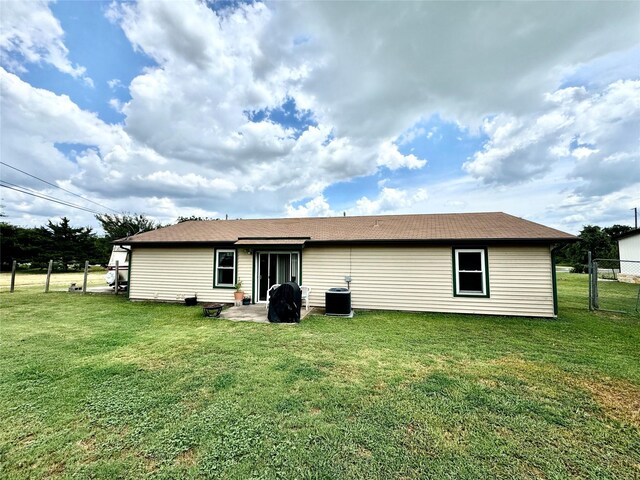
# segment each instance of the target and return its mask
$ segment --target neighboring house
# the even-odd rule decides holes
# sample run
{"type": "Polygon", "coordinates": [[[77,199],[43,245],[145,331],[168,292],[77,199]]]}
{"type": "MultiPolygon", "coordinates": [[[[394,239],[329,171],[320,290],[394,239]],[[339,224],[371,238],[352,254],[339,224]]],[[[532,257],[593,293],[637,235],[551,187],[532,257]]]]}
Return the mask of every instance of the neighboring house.
{"type": "Polygon", "coordinates": [[[353,308],[551,317],[557,313],[554,272],[551,249],[554,244],[577,240],[572,235],[504,213],[473,213],[469,214],[449,214],[237,220],[191,221],[132,236],[113,243],[129,245],[131,249],[129,287],[129,299],[171,301],[196,294],[199,301],[232,303],[235,282],[242,280],[244,290],[254,303],[266,301],[268,287],[274,284],[292,280],[311,287],[310,305],[324,307],[326,290],[332,287],[346,287],[349,280],[353,308]]]}
{"type": "Polygon", "coordinates": [[[640,229],[634,229],[618,236],[617,239],[619,248],[620,270],[618,277],[618,281],[629,283],[640,283],[640,229]]]}

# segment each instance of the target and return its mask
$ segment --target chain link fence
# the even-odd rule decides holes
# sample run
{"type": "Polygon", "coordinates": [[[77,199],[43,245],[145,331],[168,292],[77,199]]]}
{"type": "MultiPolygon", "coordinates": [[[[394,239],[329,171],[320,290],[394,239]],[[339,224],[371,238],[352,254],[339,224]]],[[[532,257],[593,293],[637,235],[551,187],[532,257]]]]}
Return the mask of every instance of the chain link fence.
{"type": "Polygon", "coordinates": [[[589,304],[590,310],[601,310],[640,315],[640,261],[595,258],[590,261],[589,268],[589,304]]]}

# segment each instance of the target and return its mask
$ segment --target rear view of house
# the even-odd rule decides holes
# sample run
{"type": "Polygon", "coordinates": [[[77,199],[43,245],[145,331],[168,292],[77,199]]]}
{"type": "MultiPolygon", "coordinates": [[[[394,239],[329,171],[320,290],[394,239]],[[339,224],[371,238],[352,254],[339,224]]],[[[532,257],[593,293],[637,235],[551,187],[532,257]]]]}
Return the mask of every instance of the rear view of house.
{"type": "Polygon", "coordinates": [[[235,284],[240,280],[254,303],[267,301],[267,290],[274,284],[292,281],[311,287],[310,305],[324,307],[326,289],[337,287],[350,287],[353,308],[552,317],[556,314],[555,279],[551,249],[554,244],[576,240],[572,235],[504,213],[474,213],[468,214],[406,215],[316,218],[191,221],[140,234],[115,242],[130,246],[129,296],[133,300],[175,301],[196,294],[199,301],[232,303],[235,284]]]}

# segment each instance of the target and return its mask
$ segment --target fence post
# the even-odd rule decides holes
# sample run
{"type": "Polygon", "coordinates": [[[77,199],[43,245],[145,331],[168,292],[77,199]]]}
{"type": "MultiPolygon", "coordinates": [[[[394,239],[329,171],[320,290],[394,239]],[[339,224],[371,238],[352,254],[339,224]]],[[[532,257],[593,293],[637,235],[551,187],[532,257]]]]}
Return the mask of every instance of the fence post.
{"type": "Polygon", "coordinates": [[[45,293],[48,293],[49,289],[50,281],[50,277],[52,272],[53,264],[53,260],[50,260],[49,262],[46,280],[45,287],[45,293]]]}
{"type": "Polygon", "coordinates": [[[589,311],[593,311],[592,290],[592,255],[590,251],[588,253],[588,295],[589,307],[589,311]]]}
{"type": "Polygon", "coordinates": [[[89,260],[85,261],[84,275],[83,282],[83,286],[82,290],[83,294],[86,294],[87,286],[87,281],[89,265],[89,260]]]}
{"type": "Polygon", "coordinates": [[[115,295],[118,295],[119,285],[119,262],[120,261],[116,260],[115,265],[115,286],[115,295]]]}
{"type": "Polygon", "coordinates": [[[17,265],[17,261],[15,259],[12,263],[11,279],[10,286],[10,292],[12,293],[14,292],[15,282],[16,269],[17,265]]]}
{"type": "Polygon", "coordinates": [[[600,307],[600,303],[598,300],[598,264],[597,260],[593,260],[593,285],[591,288],[593,291],[593,309],[597,311],[600,307]]]}

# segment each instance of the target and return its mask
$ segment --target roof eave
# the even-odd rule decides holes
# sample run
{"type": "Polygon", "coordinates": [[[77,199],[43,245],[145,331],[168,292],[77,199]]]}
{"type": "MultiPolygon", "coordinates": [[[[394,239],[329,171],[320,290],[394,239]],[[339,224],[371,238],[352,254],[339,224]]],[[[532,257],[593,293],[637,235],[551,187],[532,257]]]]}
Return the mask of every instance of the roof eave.
{"type": "MultiPolygon", "coordinates": [[[[412,245],[444,245],[467,244],[542,244],[546,245],[562,243],[571,243],[581,240],[577,237],[550,237],[546,238],[467,238],[463,239],[459,238],[427,239],[362,239],[340,240],[306,240],[303,244],[307,246],[316,245],[389,245],[393,244],[412,245]]],[[[133,241],[130,239],[122,239],[111,242],[115,245],[148,246],[203,246],[232,245],[240,239],[195,241],[133,241]]]]}
{"type": "Polygon", "coordinates": [[[615,240],[619,240],[638,234],[640,234],[640,228],[636,228],[623,233],[618,235],[614,237],[615,240]]]}
{"type": "Polygon", "coordinates": [[[426,245],[446,245],[469,244],[543,244],[547,245],[561,243],[573,243],[580,239],[576,237],[569,238],[561,237],[551,237],[547,238],[465,238],[421,239],[372,239],[350,240],[310,240],[306,242],[307,246],[315,245],[368,244],[387,244],[426,245]]]}

